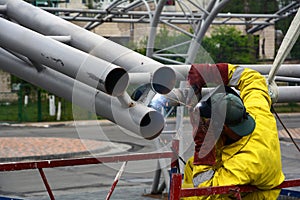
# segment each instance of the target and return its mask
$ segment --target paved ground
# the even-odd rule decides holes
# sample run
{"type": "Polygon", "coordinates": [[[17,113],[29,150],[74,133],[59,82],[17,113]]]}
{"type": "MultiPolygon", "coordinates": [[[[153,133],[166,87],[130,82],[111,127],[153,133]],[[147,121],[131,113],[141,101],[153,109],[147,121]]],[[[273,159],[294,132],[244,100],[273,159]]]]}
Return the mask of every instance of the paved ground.
{"type": "MultiPolygon", "coordinates": [[[[34,160],[77,157],[83,156],[90,155],[91,152],[102,155],[121,152],[129,150],[132,147],[129,145],[118,143],[118,148],[116,149],[114,145],[110,142],[94,140],[84,139],[70,138],[50,137],[1,137],[0,144],[0,162],[10,162],[24,160],[34,160]]],[[[31,123],[29,124],[14,124],[13,127],[23,127],[24,125],[27,127],[46,127],[62,125],[62,123],[31,123]]],[[[290,128],[289,130],[291,135],[295,140],[300,139],[300,128],[290,128]]],[[[279,132],[279,138],[282,140],[289,140],[290,136],[283,128],[279,132]]],[[[97,123],[96,122],[89,122],[81,122],[87,125],[97,123]]],[[[65,126],[73,123],[71,122],[66,122],[65,126]]]]}
{"type": "Polygon", "coordinates": [[[110,142],[91,140],[84,139],[66,138],[58,138],[36,137],[1,137],[0,144],[0,162],[11,162],[25,160],[37,160],[48,159],[65,158],[69,158],[80,157],[90,155],[91,152],[103,155],[110,153],[117,153],[122,151],[126,151],[132,147],[130,145],[122,144],[118,144],[117,152],[114,148],[115,146],[110,142]]]}
{"type": "MultiPolygon", "coordinates": [[[[13,130],[7,134],[9,137],[1,135],[0,146],[0,162],[27,160],[33,160],[59,158],[79,157],[90,154],[92,149],[96,152],[121,153],[128,151],[132,147],[129,143],[137,143],[141,146],[145,147],[144,150],[152,145],[146,142],[127,141],[123,139],[117,134],[111,135],[112,139],[111,141],[115,141],[119,148],[114,148],[114,143],[96,140],[92,138],[75,138],[71,136],[62,137],[62,135],[53,135],[46,137],[42,134],[25,134],[20,137],[20,133],[13,134],[13,130]],[[117,141],[123,141],[121,144],[117,141]]],[[[93,168],[80,168],[79,173],[76,167],[72,167],[65,170],[60,169],[49,171],[50,175],[55,176],[54,179],[64,185],[64,178],[60,177],[62,171],[70,173],[69,179],[75,182],[79,180],[83,181],[83,176],[79,175],[80,179],[70,178],[73,174],[77,175],[83,171],[87,177],[86,182],[92,182],[90,185],[74,186],[74,189],[69,188],[65,192],[62,188],[66,186],[54,186],[56,199],[95,199],[95,197],[105,197],[112,182],[113,178],[117,170],[93,168]],[[97,182],[100,176],[94,177],[95,174],[104,172],[110,174],[105,182],[105,176],[101,175],[101,182],[106,183],[105,187],[93,186],[93,177],[97,182]]],[[[111,199],[138,199],[149,200],[154,198],[143,196],[143,194],[148,194],[153,180],[153,173],[142,173],[134,176],[125,174],[120,182],[111,199]]],[[[285,130],[279,125],[279,136],[281,141],[283,168],[287,179],[295,178],[299,178],[300,173],[299,169],[300,165],[299,158],[299,153],[295,148],[285,130]]],[[[59,130],[65,130],[63,127],[68,127],[73,126],[73,122],[67,122],[66,124],[58,123],[42,123],[20,124],[9,125],[10,129],[14,127],[20,131],[25,130],[33,132],[29,127],[35,127],[40,131],[39,127],[62,127],[59,130]]],[[[284,120],[290,123],[289,130],[299,146],[300,137],[299,119],[295,121],[295,116],[285,116],[284,120]]],[[[25,194],[30,196],[29,199],[38,200],[49,199],[43,188],[30,192],[31,189],[24,187],[24,192],[21,196],[25,194]]],[[[14,179],[22,178],[22,182],[35,185],[37,183],[27,180],[31,173],[30,171],[28,176],[20,173],[9,174],[9,178],[14,179]]],[[[8,180],[0,180],[1,186],[1,191],[8,191],[7,195],[11,196],[10,189],[13,183],[8,180]]],[[[79,124],[83,127],[97,124],[97,122],[89,121],[87,122],[83,121],[79,124]]],[[[133,164],[127,168],[133,170],[129,173],[134,173],[135,170],[140,170],[138,164],[133,164]]],[[[147,171],[146,168],[153,164],[153,162],[145,165],[145,172],[147,171]]],[[[7,127],[3,123],[1,127],[7,127]]],[[[84,129],[83,132],[89,132],[84,129]]],[[[105,198],[96,198],[100,200],[105,198]]],[[[118,165],[115,169],[119,169],[118,165]]],[[[110,126],[110,123],[105,124],[110,126]]]]}
{"type": "MultiPolygon", "coordinates": [[[[68,158],[87,156],[93,153],[99,155],[103,155],[115,153],[119,153],[124,152],[131,149],[131,145],[121,144],[122,143],[115,144],[111,142],[95,140],[91,139],[75,138],[50,137],[44,136],[39,137],[33,136],[24,136],[19,134],[18,136],[14,137],[7,135],[9,137],[1,137],[0,144],[0,162],[10,162],[26,160],[41,160],[45,159],[68,158]],[[117,144],[119,148],[115,148],[117,144]]],[[[49,128],[58,127],[75,126],[74,122],[70,121],[66,122],[54,122],[34,123],[12,124],[0,124],[4,127],[19,128],[24,128],[24,132],[28,128],[49,128]]],[[[82,126],[88,126],[95,125],[99,122],[95,121],[81,121],[76,124],[82,126]]],[[[100,123],[105,126],[111,125],[111,123],[105,121],[100,123]]]]}

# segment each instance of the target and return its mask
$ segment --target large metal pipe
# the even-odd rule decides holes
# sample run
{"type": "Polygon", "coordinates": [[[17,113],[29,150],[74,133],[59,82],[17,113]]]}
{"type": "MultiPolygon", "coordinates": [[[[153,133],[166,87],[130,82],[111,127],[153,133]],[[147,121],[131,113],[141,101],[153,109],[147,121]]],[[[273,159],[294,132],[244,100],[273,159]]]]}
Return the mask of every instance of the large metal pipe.
{"type": "Polygon", "coordinates": [[[140,72],[145,72],[152,73],[153,78],[151,82],[153,88],[156,92],[164,94],[170,92],[175,85],[176,79],[176,74],[172,69],[160,63],[120,45],[69,22],[64,20],[41,9],[33,6],[21,0],[0,0],[0,5],[6,5],[6,11],[4,14],[13,19],[24,26],[41,33],[45,35],[56,35],[63,36],[70,35],[71,37],[70,45],[85,52],[89,53],[102,59],[120,66],[126,69],[129,73],[140,72]]]}
{"type": "Polygon", "coordinates": [[[128,86],[129,77],[126,71],[122,68],[114,65],[108,62],[64,44],[45,36],[4,19],[0,17],[0,27],[5,27],[5,30],[0,31],[0,46],[23,55],[27,57],[35,62],[43,64],[60,72],[111,95],[116,96],[122,95],[128,86]]]}
{"type": "Polygon", "coordinates": [[[276,74],[281,65],[284,61],[289,53],[296,42],[300,34],[300,10],[299,8],[285,36],[284,37],[276,56],[273,63],[272,67],[268,76],[268,83],[272,83],[274,80],[276,74]]]}
{"type": "MultiPolygon", "coordinates": [[[[279,76],[293,77],[297,78],[300,77],[300,65],[298,64],[282,64],[278,70],[277,69],[276,75],[279,76]]],[[[270,64],[261,64],[259,65],[239,65],[241,66],[250,68],[255,70],[259,72],[264,75],[268,75],[272,67],[272,65],[270,64]]]]}
{"type": "MultiPolygon", "coordinates": [[[[300,86],[278,86],[278,98],[276,102],[277,103],[281,103],[296,102],[300,102],[300,95],[299,90],[300,92],[300,86]]],[[[211,89],[212,88],[203,88],[203,90],[202,94],[204,95],[208,93],[211,89]]],[[[237,89],[236,91],[239,93],[239,92],[237,89]]]]}
{"type": "MultiPolygon", "coordinates": [[[[300,77],[300,65],[298,64],[282,64],[280,68],[278,70],[276,75],[279,76],[293,77],[297,78],[300,77]]],[[[178,80],[187,80],[187,76],[190,69],[191,65],[167,65],[170,67],[177,73],[178,80]]],[[[272,66],[271,64],[250,64],[248,65],[242,64],[238,66],[253,69],[259,72],[263,75],[268,75],[272,66]]]]}
{"type": "Polygon", "coordinates": [[[300,102],[300,86],[279,86],[278,89],[279,91],[278,100],[275,102],[278,103],[297,102],[300,102]]]}
{"type": "Polygon", "coordinates": [[[99,115],[144,138],[148,139],[152,139],[159,135],[163,129],[164,125],[164,119],[161,114],[153,109],[138,103],[131,107],[124,107],[116,97],[113,97],[69,77],[52,69],[47,67],[39,73],[36,69],[22,61],[5,50],[0,47],[0,68],[18,77],[44,89],[74,103],[87,110],[94,112],[99,115]]]}
{"type": "MultiPolygon", "coordinates": [[[[278,98],[276,102],[277,103],[300,102],[300,95],[299,90],[300,92],[300,86],[280,86],[278,87],[279,93],[278,98]]],[[[178,89],[174,88],[171,92],[165,95],[163,95],[166,99],[165,103],[167,104],[164,106],[188,106],[190,105],[186,105],[186,101],[188,88],[178,89]]],[[[203,96],[209,93],[213,88],[203,88],[202,91],[202,96],[203,96]]]]}
{"type": "Polygon", "coordinates": [[[204,23],[199,24],[198,31],[195,36],[191,41],[187,54],[188,56],[186,59],[185,63],[188,64],[194,63],[197,53],[199,49],[204,36],[208,29],[211,24],[217,15],[224,7],[230,0],[225,0],[221,1],[215,1],[209,5],[209,9],[211,9],[209,13],[211,14],[207,15],[204,15],[204,23]]]}

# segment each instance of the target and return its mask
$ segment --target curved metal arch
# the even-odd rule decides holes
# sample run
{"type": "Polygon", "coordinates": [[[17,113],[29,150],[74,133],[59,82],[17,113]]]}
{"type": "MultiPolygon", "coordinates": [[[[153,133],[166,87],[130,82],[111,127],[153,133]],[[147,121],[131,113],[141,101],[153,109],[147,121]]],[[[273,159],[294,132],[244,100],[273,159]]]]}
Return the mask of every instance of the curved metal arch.
{"type": "Polygon", "coordinates": [[[146,56],[151,57],[152,57],[154,48],[155,39],[156,35],[157,27],[159,23],[159,21],[160,15],[167,0],[160,0],[157,5],[155,11],[155,12],[152,19],[150,23],[150,31],[148,37],[147,47],[146,56]]]}
{"type": "MultiPolygon", "coordinates": [[[[164,7],[166,3],[166,0],[160,0],[156,8],[154,16],[150,23],[150,31],[148,39],[146,55],[149,57],[153,57],[162,60],[173,63],[177,63],[180,64],[180,62],[173,61],[167,58],[164,58],[154,52],[155,39],[156,35],[157,27],[160,22],[165,24],[174,29],[181,32],[186,35],[189,35],[191,38],[193,35],[182,29],[172,24],[165,20],[161,19],[161,14],[164,7]]],[[[178,3],[181,9],[184,16],[193,29],[194,30],[196,29],[195,24],[195,22],[190,20],[190,17],[195,18],[192,11],[185,2],[177,0],[176,2],[178,3]],[[188,11],[189,9],[189,15],[187,14],[186,13],[183,7],[185,7],[188,11]]],[[[205,9],[201,9],[201,6],[198,6],[195,2],[191,1],[188,1],[198,8],[205,13],[205,9]]],[[[164,50],[169,49],[173,48],[174,46],[172,47],[166,47],[164,50]]],[[[178,45],[174,45],[176,46],[180,46],[180,44],[178,45]]],[[[163,50],[159,50],[159,51],[163,51],[163,50]]],[[[182,55],[185,56],[187,55],[182,55]]]]}
{"type": "MultiPolygon", "coordinates": [[[[109,6],[104,9],[108,12],[119,5],[120,5],[125,2],[127,1],[125,0],[116,0],[112,2],[109,6]]],[[[82,28],[88,29],[86,30],[91,30],[95,27],[99,25],[105,21],[100,21],[102,22],[89,22],[82,28]]],[[[102,14],[97,14],[94,18],[98,19],[101,18],[102,14]]],[[[113,17],[112,15],[111,17],[113,17]]]]}
{"type": "MultiPolygon", "coordinates": [[[[154,52],[154,49],[156,33],[159,22],[163,23],[176,30],[179,31],[188,36],[192,38],[187,53],[180,56],[185,58],[185,63],[192,63],[195,59],[195,57],[199,48],[201,41],[210,25],[219,12],[226,4],[229,0],[223,0],[215,1],[217,0],[212,0],[208,6],[207,9],[203,9],[200,5],[197,5],[194,1],[190,1],[184,2],[178,0],[176,1],[181,9],[184,16],[193,29],[194,33],[190,33],[166,21],[161,18],[162,11],[167,0],[160,0],[155,10],[154,18],[150,22],[150,29],[147,46],[147,56],[173,63],[181,64],[182,62],[174,61],[165,57],[161,54],[155,54],[164,50],[160,50],[158,52],[154,52]],[[186,4],[188,2],[192,5],[200,11],[198,12],[203,12],[198,21],[197,27],[195,27],[195,21],[191,20],[191,18],[196,18],[191,8],[186,4]],[[185,11],[183,7],[190,11],[188,15],[185,11]]],[[[178,44],[172,47],[178,46],[182,45],[187,43],[178,44]]],[[[165,50],[173,48],[171,47],[166,47],[165,50]]],[[[169,54],[166,56],[170,56],[169,54]]]]}
{"type": "Polygon", "coordinates": [[[152,16],[150,7],[146,0],[142,0],[142,1],[146,7],[146,8],[148,12],[148,15],[151,22],[152,20],[152,16]]]}
{"type": "Polygon", "coordinates": [[[209,27],[212,23],[214,19],[222,8],[231,0],[221,0],[216,2],[215,7],[214,5],[211,11],[204,20],[204,22],[199,30],[200,31],[196,33],[194,38],[191,41],[191,45],[190,43],[189,49],[187,53],[188,56],[185,62],[187,64],[193,63],[194,61],[199,48],[202,40],[205,34],[209,27]]]}
{"type": "MultiPolygon", "coordinates": [[[[144,1],[138,0],[140,1],[134,1],[129,4],[124,8],[121,9],[117,7],[121,5],[125,2],[127,2],[127,0],[124,0],[120,1],[116,0],[113,2],[107,7],[105,8],[105,12],[103,13],[102,12],[98,14],[93,18],[95,19],[99,19],[99,20],[88,22],[84,27],[85,29],[90,30],[94,29],[95,28],[105,22],[109,20],[107,19],[113,19],[117,14],[121,12],[125,12],[125,14],[127,10],[130,10],[135,8],[146,2],[143,0],[144,1]],[[108,14],[107,16],[104,16],[102,17],[103,14],[108,14]],[[115,10],[117,10],[117,12],[112,12],[115,10]],[[107,13],[111,13],[109,14],[107,13]]],[[[96,14],[96,11],[95,12],[96,14]]]]}

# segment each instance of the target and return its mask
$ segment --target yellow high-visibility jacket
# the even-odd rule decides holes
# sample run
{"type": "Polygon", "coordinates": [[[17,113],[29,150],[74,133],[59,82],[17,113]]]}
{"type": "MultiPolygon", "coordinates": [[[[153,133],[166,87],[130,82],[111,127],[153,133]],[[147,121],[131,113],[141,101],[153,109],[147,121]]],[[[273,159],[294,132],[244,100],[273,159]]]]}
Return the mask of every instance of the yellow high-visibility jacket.
{"type": "MultiPolygon", "coordinates": [[[[199,187],[234,185],[254,185],[262,191],[245,194],[242,194],[242,199],[249,200],[276,200],[281,190],[269,190],[281,184],[284,180],[284,176],[282,172],[281,156],[280,151],[280,146],[275,118],[270,111],[271,101],[268,91],[266,80],[261,74],[253,70],[228,64],[229,81],[228,85],[233,86],[240,91],[240,95],[243,101],[247,111],[255,120],[256,126],[252,133],[243,137],[238,141],[229,145],[218,148],[217,153],[218,166],[193,165],[193,157],[189,159],[185,168],[183,184],[182,188],[193,188],[194,186],[192,181],[194,176],[202,172],[212,169],[215,171],[214,175],[211,179],[199,184],[199,187]]],[[[185,199],[231,199],[229,195],[215,195],[207,197],[191,197],[185,199]]]]}

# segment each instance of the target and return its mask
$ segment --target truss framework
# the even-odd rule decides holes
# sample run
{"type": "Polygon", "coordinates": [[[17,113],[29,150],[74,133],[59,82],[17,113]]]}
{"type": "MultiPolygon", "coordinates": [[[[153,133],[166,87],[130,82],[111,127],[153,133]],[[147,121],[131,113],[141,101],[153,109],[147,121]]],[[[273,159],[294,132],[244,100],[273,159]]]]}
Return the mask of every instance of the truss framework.
{"type": "Polygon", "coordinates": [[[140,23],[145,23],[150,24],[150,31],[148,35],[147,56],[166,62],[177,64],[190,63],[194,62],[196,54],[200,47],[200,44],[208,28],[211,24],[218,25],[245,25],[250,28],[246,29],[247,33],[252,34],[267,27],[274,24],[279,20],[295,14],[300,6],[300,2],[295,1],[284,7],[272,14],[261,14],[263,13],[252,14],[220,13],[221,10],[229,0],[210,0],[204,5],[204,1],[176,0],[176,11],[174,6],[166,6],[166,0],[133,0],[129,3],[125,0],[120,1],[114,1],[104,9],[100,10],[92,9],[74,9],[46,7],[42,9],[55,14],[68,21],[75,21],[86,22],[84,29],[91,30],[105,23],[129,23],[133,24],[140,23]],[[157,28],[159,24],[164,24],[169,27],[184,34],[189,38],[186,42],[176,44],[172,46],[161,49],[157,52],[154,51],[154,44],[157,28]],[[183,45],[189,45],[187,52],[180,54],[162,54],[166,50],[180,47],[183,45]],[[190,25],[190,33],[179,25],[190,25]],[[184,62],[176,61],[172,58],[179,56],[185,60],[184,62]]]}
{"type": "MultiPolygon", "coordinates": [[[[143,5],[145,5],[139,1],[135,1],[126,7],[118,5],[111,5],[109,9],[104,10],[88,9],[76,9],[64,8],[42,7],[42,9],[55,14],[68,21],[77,21],[95,23],[95,24],[87,26],[86,29],[92,30],[94,28],[104,23],[150,23],[152,19],[152,16],[155,10],[145,11],[134,11],[134,9],[143,5]]],[[[300,6],[300,2],[295,1],[274,13],[272,14],[256,14],[218,13],[216,17],[212,22],[212,24],[221,25],[219,24],[236,25],[251,25],[254,27],[247,31],[253,33],[266,26],[275,24],[279,20],[295,14],[300,6]]],[[[209,14],[206,10],[198,8],[200,9],[197,11],[188,12],[180,11],[182,12],[164,11],[160,13],[160,22],[174,24],[193,24],[197,23],[203,19],[204,13],[209,14]]]]}

